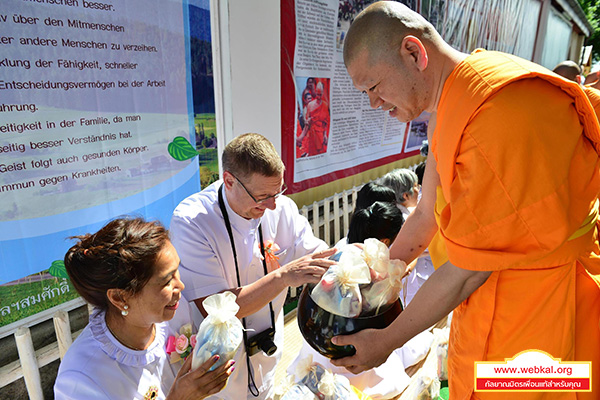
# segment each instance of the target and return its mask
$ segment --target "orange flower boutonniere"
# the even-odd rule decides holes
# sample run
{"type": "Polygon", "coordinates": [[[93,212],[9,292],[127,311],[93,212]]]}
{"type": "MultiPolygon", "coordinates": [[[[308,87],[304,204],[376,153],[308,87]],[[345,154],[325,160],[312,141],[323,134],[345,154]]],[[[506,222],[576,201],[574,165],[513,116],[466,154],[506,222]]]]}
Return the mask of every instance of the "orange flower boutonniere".
{"type": "Polygon", "coordinates": [[[269,239],[264,242],[265,257],[267,265],[267,272],[271,272],[279,268],[280,265],[278,261],[279,257],[274,254],[280,250],[280,248],[273,240],[269,239]]]}

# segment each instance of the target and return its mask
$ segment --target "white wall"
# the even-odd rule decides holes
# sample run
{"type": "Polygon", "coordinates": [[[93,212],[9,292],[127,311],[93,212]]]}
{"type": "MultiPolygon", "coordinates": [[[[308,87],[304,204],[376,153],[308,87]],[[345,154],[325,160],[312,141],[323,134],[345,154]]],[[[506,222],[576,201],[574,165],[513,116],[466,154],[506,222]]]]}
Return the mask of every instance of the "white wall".
{"type": "Polygon", "coordinates": [[[225,145],[237,135],[248,132],[260,133],[272,141],[277,150],[281,152],[281,105],[280,82],[280,4],[279,0],[250,1],[246,0],[211,0],[213,40],[213,56],[215,64],[215,94],[220,154],[225,145]],[[221,110],[222,120],[218,115],[221,110]]]}

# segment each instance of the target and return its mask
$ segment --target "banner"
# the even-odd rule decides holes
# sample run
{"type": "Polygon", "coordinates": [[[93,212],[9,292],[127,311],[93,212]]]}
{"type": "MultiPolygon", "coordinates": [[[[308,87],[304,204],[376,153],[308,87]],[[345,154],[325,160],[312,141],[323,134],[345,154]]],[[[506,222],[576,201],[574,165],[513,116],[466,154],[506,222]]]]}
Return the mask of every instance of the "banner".
{"type": "MultiPolygon", "coordinates": [[[[125,214],[160,220],[167,226],[173,209],[183,198],[200,189],[196,128],[194,124],[190,62],[188,1],[107,0],[97,1],[75,0],[52,1],[48,0],[4,1],[0,15],[0,216],[0,326],[76,296],[67,278],[62,258],[73,242],[68,237],[98,230],[108,220],[125,214]]],[[[209,148],[213,144],[209,136],[205,143],[209,148]]],[[[212,118],[214,130],[214,104],[212,118]]]]}
{"type": "MultiPolygon", "coordinates": [[[[291,193],[298,192],[418,154],[422,141],[426,139],[428,115],[421,116],[413,125],[399,122],[380,109],[372,109],[367,95],[355,89],[343,63],[343,43],[350,24],[359,12],[374,1],[370,0],[327,0],[319,1],[299,0],[291,1],[282,1],[282,154],[286,167],[286,180],[291,193]]],[[[404,1],[410,7],[418,11],[419,6],[416,1],[404,1]]]]}

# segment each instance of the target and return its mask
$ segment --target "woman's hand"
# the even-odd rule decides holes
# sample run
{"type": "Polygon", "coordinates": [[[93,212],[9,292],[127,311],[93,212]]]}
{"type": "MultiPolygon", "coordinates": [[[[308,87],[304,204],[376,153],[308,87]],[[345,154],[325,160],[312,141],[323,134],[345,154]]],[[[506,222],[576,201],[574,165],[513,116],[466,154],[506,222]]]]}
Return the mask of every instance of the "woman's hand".
{"type": "Polygon", "coordinates": [[[219,356],[215,355],[208,360],[193,371],[190,370],[191,366],[192,356],[188,357],[176,377],[173,385],[167,396],[166,400],[172,400],[203,399],[222,390],[226,384],[229,377],[235,369],[232,365],[236,362],[232,360],[217,368],[213,371],[208,372],[211,367],[219,360],[219,356]]]}

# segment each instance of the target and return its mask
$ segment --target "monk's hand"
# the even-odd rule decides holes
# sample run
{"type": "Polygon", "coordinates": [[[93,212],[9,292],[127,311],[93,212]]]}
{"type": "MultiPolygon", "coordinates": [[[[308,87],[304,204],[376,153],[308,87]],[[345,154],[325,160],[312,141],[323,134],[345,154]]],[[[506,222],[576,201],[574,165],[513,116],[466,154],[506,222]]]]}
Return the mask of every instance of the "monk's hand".
{"type": "Polygon", "coordinates": [[[307,255],[297,259],[283,266],[274,272],[280,274],[287,286],[292,287],[296,287],[308,283],[318,283],[323,275],[331,265],[332,266],[337,262],[327,259],[338,251],[334,248],[333,248],[307,255]]]}
{"type": "Polygon", "coordinates": [[[384,330],[372,329],[366,329],[352,335],[342,335],[333,337],[332,342],[336,345],[340,346],[351,345],[355,347],[356,353],[352,356],[331,360],[332,364],[345,368],[353,374],[357,374],[362,372],[379,366],[385,362],[394,349],[386,345],[384,330]]]}

